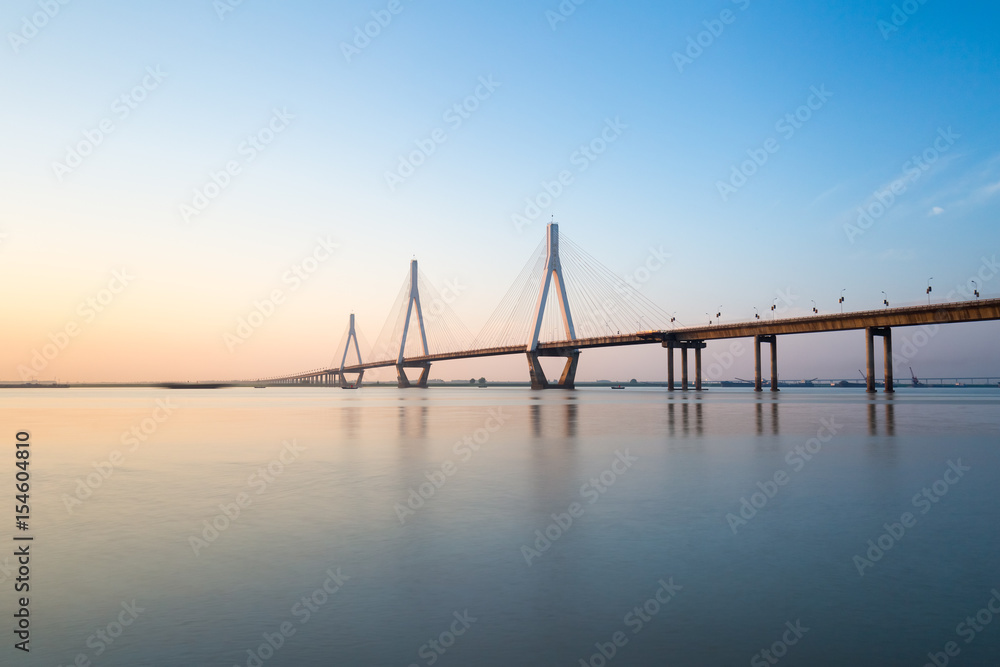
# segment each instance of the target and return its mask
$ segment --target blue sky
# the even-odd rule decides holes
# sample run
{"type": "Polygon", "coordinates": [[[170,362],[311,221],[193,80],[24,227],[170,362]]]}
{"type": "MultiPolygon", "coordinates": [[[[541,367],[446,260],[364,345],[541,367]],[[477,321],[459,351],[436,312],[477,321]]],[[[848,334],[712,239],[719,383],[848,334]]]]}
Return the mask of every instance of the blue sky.
{"type": "MultiPolygon", "coordinates": [[[[116,268],[129,267],[136,279],[37,374],[43,379],[233,378],[288,372],[327,364],[353,310],[367,339],[375,340],[414,255],[432,282],[456,281],[465,288],[451,306],[473,332],[486,321],[555,216],[564,232],[619,275],[631,275],[656,247],[672,258],[642,286],[643,294],[691,325],[721,309],[724,321],[748,319],[788,293],[787,315],[834,310],[843,287],[848,309],[878,308],[884,290],[893,305],[921,302],[930,277],[938,299],[967,284],[999,250],[1000,156],[997,7],[989,3],[796,2],[562,3],[537,1],[492,4],[405,1],[340,3],[245,1],[225,12],[210,0],[171,2],[41,3],[15,0],[1,10],[2,52],[0,259],[13,326],[3,333],[3,376],[11,378],[67,323],[81,318],[76,305],[101,291],[116,268]],[[288,297],[275,314],[234,350],[224,339],[275,288],[288,297]],[[283,274],[314,251],[319,237],[334,239],[339,251],[294,292],[283,274]],[[564,170],[573,180],[529,225],[512,222],[564,170]],[[239,169],[204,209],[186,220],[182,211],[230,162],[239,169]],[[56,166],[104,121],[114,127],[70,173],[56,166]],[[390,187],[386,175],[421,145],[435,148],[412,173],[390,187]],[[601,136],[609,121],[619,130],[601,155],[581,160],[579,149],[601,136]],[[386,26],[348,58],[343,47],[381,16],[386,26]],[[247,136],[281,126],[262,150],[247,150],[247,136]],[[448,111],[479,91],[466,118],[448,111]],[[926,152],[934,158],[915,171],[911,159],[926,152]],[[859,209],[879,213],[859,228],[859,209]]],[[[913,361],[924,375],[1000,374],[992,323],[946,330],[913,361]]],[[[781,367],[787,377],[853,376],[863,353],[862,334],[790,340],[781,367]]],[[[660,379],[662,350],[594,354],[580,370],[584,379],[615,374],[660,379]]],[[[496,377],[525,377],[522,359],[490,364],[496,377]]],[[[478,367],[457,365],[434,375],[479,376],[478,367]]],[[[1000,294],[1000,276],[978,281],[983,295],[1000,294]]]]}

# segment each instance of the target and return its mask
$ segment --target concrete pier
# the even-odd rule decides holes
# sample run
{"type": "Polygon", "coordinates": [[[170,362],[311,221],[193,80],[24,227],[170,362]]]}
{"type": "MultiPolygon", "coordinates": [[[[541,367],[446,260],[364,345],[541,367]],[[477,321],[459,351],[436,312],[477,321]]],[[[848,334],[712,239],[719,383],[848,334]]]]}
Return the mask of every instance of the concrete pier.
{"type": "Polygon", "coordinates": [[[694,347],[695,357],[695,390],[700,392],[702,389],[702,360],[701,347],[694,347]]]}
{"type": "Polygon", "coordinates": [[[892,364],[892,339],[890,327],[866,327],[866,392],[871,393],[876,393],[875,382],[874,337],[880,335],[883,339],[884,365],[884,393],[894,393],[894,384],[892,364]]]}
{"type": "Polygon", "coordinates": [[[431,365],[428,361],[424,363],[415,363],[397,364],[397,384],[398,388],[427,388],[427,382],[429,375],[429,370],[431,365]],[[415,382],[410,381],[405,372],[405,368],[422,368],[419,378],[415,382]]]}
{"type": "Polygon", "coordinates": [[[762,392],[761,343],[769,343],[770,347],[771,376],[770,383],[770,389],[773,393],[779,391],[778,382],[777,350],[776,343],[776,335],[754,335],[755,366],[754,389],[758,392],[762,392]]]}
{"type": "Polygon", "coordinates": [[[688,357],[688,349],[693,349],[695,353],[695,390],[702,391],[702,371],[701,350],[707,346],[702,340],[683,340],[667,339],[660,344],[667,349],[667,391],[675,391],[674,348],[681,349],[681,390],[686,392],[689,388],[688,357]]]}
{"type": "Polygon", "coordinates": [[[526,352],[532,389],[542,390],[547,389],[575,389],[575,377],[578,365],[580,353],[578,350],[562,350],[555,353],[535,352],[526,352]],[[561,356],[567,359],[558,383],[549,383],[540,362],[540,356],[561,356]]]}
{"type": "Polygon", "coordinates": [[[674,381],[674,361],[673,346],[667,346],[667,389],[671,392],[675,390],[674,381]]]}
{"type": "Polygon", "coordinates": [[[688,391],[688,374],[687,351],[687,347],[682,347],[681,350],[682,379],[682,391],[688,391]]]}

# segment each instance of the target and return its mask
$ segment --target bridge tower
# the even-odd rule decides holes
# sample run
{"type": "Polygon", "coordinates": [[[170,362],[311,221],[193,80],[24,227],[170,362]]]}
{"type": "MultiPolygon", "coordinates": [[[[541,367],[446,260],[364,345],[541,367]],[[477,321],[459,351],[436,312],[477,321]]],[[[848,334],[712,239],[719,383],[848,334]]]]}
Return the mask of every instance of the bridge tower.
{"type": "Polygon", "coordinates": [[[426,388],[430,366],[430,362],[404,362],[404,356],[409,326],[415,309],[417,322],[419,329],[423,355],[427,356],[429,352],[418,287],[418,263],[414,258],[411,262],[411,271],[410,290],[407,302],[407,309],[396,367],[399,388],[409,388],[413,387],[426,388]],[[416,383],[411,383],[405,372],[404,368],[422,368],[421,373],[416,383]]]}
{"type": "Polygon", "coordinates": [[[542,283],[538,298],[531,341],[526,349],[532,389],[573,389],[580,353],[578,349],[564,348],[539,350],[539,339],[543,318],[551,284],[555,280],[555,291],[558,298],[567,340],[574,340],[576,336],[559,254],[558,223],[550,223],[547,228],[547,252],[542,283]],[[548,383],[539,360],[539,356],[556,356],[568,358],[558,383],[548,383]]]}
{"type": "Polygon", "coordinates": [[[355,326],[355,313],[350,314],[350,322],[348,335],[341,362],[339,369],[339,379],[340,387],[344,389],[356,389],[361,387],[364,374],[364,369],[360,370],[355,383],[349,384],[346,380],[344,375],[347,357],[353,340],[355,351],[357,355],[359,366],[362,362],[362,358],[360,352],[355,326]]]}

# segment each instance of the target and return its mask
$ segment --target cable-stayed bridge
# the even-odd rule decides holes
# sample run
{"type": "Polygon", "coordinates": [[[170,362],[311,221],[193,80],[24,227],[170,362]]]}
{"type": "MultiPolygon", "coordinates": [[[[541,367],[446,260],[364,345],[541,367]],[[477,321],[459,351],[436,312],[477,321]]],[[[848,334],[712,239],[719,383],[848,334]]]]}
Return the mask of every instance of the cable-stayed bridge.
{"type": "Polygon", "coordinates": [[[353,313],[337,352],[338,356],[329,367],[288,375],[254,380],[254,384],[272,386],[317,385],[359,388],[366,370],[395,367],[399,388],[426,388],[432,362],[521,354],[526,356],[532,389],[573,389],[581,351],[594,348],[659,343],[667,352],[667,390],[675,390],[674,350],[681,350],[681,390],[689,390],[688,350],[694,350],[694,390],[702,389],[701,351],[708,340],[753,337],[755,354],[755,390],[763,390],[761,344],[770,345],[770,390],[778,391],[777,339],[779,335],[865,329],[866,335],[867,391],[875,392],[875,337],[883,338],[885,392],[893,392],[892,328],[1000,319],[1000,298],[814,316],[689,327],[681,326],[666,312],[567,238],[560,239],[558,224],[548,224],[546,237],[526,264],[478,335],[472,336],[447,302],[425,279],[414,259],[390,314],[365,360],[353,313]],[[566,359],[559,380],[546,378],[540,360],[546,356],[566,359]],[[420,371],[416,380],[407,375],[407,369],[420,371]]]}

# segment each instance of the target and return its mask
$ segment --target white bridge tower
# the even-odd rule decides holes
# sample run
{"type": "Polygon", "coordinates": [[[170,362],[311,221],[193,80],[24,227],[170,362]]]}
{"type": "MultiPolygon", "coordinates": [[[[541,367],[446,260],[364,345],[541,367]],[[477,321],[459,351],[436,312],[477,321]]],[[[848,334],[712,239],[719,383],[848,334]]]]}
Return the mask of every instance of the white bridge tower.
{"type": "Polygon", "coordinates": [[[430,362],[405,362],[404,357],[407,338],[412,316],[415,310],[422,348],[423,355],[427,356],[429,352],[418,287],[418,264],[416,259],[411,261],[411,269],[410,290],[407,302],[407,309],[396,366],[397,370],[398,386],[403,389],[413,387],[426,388],[430,366],[430,362]],[[412,384],[405,372],[405,368],[421,368],[422,370],[418,380],[412,384]]]}
{"type": "Polygon", "coordinates": [[[547,228],[547,253],[543,278],[536,309],[536,313],[531,340],[526,351],[533,390],[550,388],[573,389],[579,358],[579,350],[571,347],[539,350],[539,339],[546,305],[553,280],[555,281],[555,291],[559,302],[566,339],[570,341],[575,340],[576,336],[559,254],[558,223],[550,223],[547,228]],[[539,356],[555,356],[566,357],[567,361],[558,383],[550,383],[546,378],[539,360],[539,356]]]}
{"type": "Polygon", "coordinates": [[[361,387],[364,374],[364,369],[360,370],[357,378],[354,383],[348,383],[344,377],[347,356],[351,348],[351,342],[353,342],[359,365],[363,363],[358,342],[355,326],[355,315],[353,312],[350,316],[349,332],[339,368],[339,380],[341,388],[348,389],[356,389],[361,387]]]}

